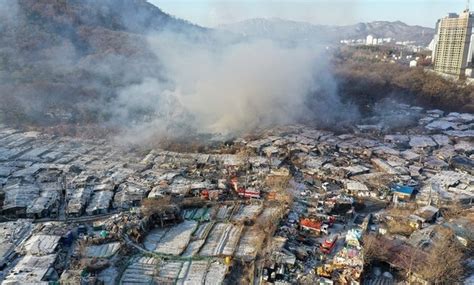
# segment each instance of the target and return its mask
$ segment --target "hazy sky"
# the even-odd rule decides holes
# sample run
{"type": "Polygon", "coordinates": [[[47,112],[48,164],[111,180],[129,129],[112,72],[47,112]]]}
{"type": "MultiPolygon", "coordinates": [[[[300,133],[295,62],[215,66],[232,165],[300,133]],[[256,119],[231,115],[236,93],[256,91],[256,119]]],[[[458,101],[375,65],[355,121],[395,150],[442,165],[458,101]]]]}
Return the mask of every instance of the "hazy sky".
{"type": "Polygon", "coordinates": [[[436,20],[449,12],[459,12],[465,9],[467,0],[332,0],[200,0],[147,0],[168,13],[203,26],[212,27],[222,24],[239,21],[250,18],[267,18],[276,17],[293,20],[310,22],[316,24],[342,25],[379,20],[387,20],[391,21],[400,20],[409,24],[415,24],[430,27],[434,27],[436,20]]]}

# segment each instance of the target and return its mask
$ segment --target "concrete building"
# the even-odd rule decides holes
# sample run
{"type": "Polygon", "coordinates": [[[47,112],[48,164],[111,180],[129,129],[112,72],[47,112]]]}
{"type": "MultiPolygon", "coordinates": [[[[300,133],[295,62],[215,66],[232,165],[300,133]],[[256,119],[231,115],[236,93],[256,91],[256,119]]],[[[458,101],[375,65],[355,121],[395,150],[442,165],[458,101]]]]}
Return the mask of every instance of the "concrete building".
{"type": "Polygon", "coordinates": [[[436,45],[438,41],[438,36],[436,33],[433,39],[432,39],[427,48],[428,48],[428,50],[432,51],[433,56],[436,48],[436,45]]]}
{"type": "Polygon", "coordinates": [[[366,38],[366,44],[368,45],[372,45],[374,42],[375,37],[372,35],[368,35],[366,38]]]}
{"type": "Polygon", "coordinates": [[[446,74],[453,75],[459,77],[464,77],[466,68],[472,64],[472,30],[474,17],[467,8],[465,11],[460,14],[451,13],[438,21],[436,28],[434,55],[434,67],[435,71],[446,74]]]}

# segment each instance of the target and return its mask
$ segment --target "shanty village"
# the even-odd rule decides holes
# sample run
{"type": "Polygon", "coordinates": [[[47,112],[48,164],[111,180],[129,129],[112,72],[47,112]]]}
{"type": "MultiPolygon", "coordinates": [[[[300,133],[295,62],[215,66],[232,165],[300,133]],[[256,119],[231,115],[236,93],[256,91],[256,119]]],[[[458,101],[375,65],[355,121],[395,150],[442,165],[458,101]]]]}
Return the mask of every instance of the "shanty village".
{"type": "Polygon", "coordinates": [[[474,166],[474,115],[467,113],[449,113],[403,105],[383,118],[370,117],[355,125],[338,131],[321,130],[299,125],[279,127],[216,143],[200,151],[174,151],[162,149],[132,149],[100,141],[57,136],[45,133],[0,127],[0,279],[3,284],[352,284],[462,284],[449,280],[465,280],[463,284],[474,284],[474,166]],[[388,126],[387,117],[394,121],[410,118],[414,121],[401,132],[388,126]]]}

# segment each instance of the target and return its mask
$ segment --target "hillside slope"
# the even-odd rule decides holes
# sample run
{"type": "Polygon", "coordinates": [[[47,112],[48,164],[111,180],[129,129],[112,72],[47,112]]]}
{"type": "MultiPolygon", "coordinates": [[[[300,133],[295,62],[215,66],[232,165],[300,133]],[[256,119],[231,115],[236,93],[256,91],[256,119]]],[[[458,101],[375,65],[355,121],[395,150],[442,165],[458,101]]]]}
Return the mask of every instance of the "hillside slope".
{"type": "Polygon", "coordinates": [[[5,1],[1,0],[0,7],[0,87],[4,92],[0,92],[0,122],[15,123],[25,122],[48,123],[66,120],[72,122],[97,121],[99,116],[103,116],[99,110],[99,106],[114,96],[118,88],[141,80],[145,70],[149,76],[160,77],[158,58],[148,47],[146,34],[167,31],[181,34],[185,37],[196,37],[207,34],[207,30],[166,14],[156,7],[143,0],[49,0],[33,1],[29,0],[5,1]]]}

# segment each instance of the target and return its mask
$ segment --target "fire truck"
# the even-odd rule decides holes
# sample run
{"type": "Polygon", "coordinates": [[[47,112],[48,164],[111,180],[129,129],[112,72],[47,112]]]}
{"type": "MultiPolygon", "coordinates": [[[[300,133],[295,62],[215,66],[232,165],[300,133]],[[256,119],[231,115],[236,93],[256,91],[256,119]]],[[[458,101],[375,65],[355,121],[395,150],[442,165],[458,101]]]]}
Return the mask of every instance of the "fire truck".
{"type": "Polygon", "coordinates": [[[237,177],[233,177],[230,181],[231,186],[238,195],[240,197],[250,199],[260,199],[261,195],[260,190],[259,190],[252,188],[239,187],[239,185],[237,177]]]}
{"type": "Polygon", "coordinates": [[[255,189],[246,189],[242,187],[240,187],[237,192],[238,195],[243,198],[260,199],[260,191],[255,189]]]}
{"type": "Polygon", "coordinates": [[[321,253],[326,254],[330,254],[333,250],[336,244],[338,237],[338,235],[333,235],[325,240],[321,245],[320,248],[321,253]]]}

